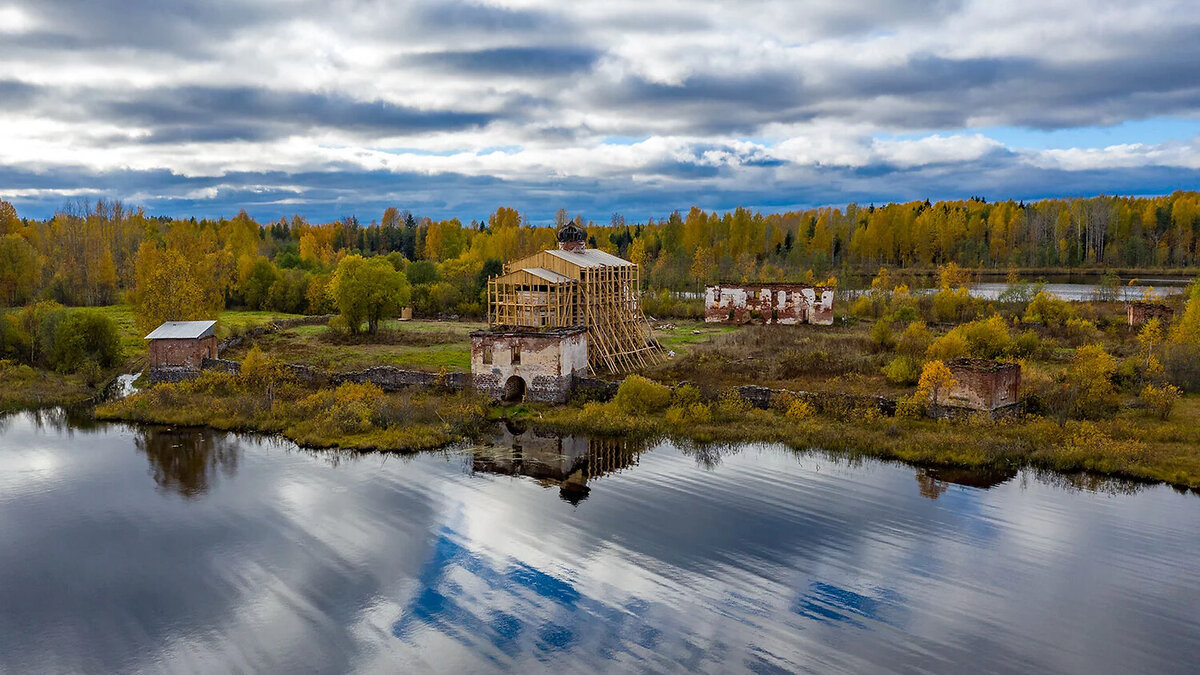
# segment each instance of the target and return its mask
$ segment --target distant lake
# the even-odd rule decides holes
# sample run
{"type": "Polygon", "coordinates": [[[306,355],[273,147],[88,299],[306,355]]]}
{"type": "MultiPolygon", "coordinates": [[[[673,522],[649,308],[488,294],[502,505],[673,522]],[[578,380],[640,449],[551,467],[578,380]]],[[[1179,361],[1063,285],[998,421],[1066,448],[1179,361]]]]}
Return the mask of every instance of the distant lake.
{"type": "Polygon", "coordinates": [[[876,671],[1138,673],[1194,672],[1200,638],[1200,497],[1163,487],[1027,471],[991,473],[928,469],[758,444],[712,447],[553,436],[500,428],[491,443],[407,456],[304,450],[284,441],[210,431],[92,423],[86,416],[52,411],[13,415],[0,420],[0,672],[487,672],[491,671],[872,672],[876,671]]]}

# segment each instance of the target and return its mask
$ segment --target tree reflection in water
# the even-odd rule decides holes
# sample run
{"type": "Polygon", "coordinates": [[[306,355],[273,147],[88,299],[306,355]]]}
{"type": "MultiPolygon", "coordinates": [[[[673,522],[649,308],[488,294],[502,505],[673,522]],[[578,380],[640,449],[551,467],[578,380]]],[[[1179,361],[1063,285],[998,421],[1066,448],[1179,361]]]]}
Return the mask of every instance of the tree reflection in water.
{"type": "Polygon", "coordinates": [[[236,473],[240,452],[236,436],[208,429],[183,429],[159,427],[140,427],[135,437],[137,451],[144,454],[149,462],[152,475],[160,490],[174,492],[188,499],[197,498],[207,493],[213,486],[218,470],[226,477],[231,477],[236,473]]]}

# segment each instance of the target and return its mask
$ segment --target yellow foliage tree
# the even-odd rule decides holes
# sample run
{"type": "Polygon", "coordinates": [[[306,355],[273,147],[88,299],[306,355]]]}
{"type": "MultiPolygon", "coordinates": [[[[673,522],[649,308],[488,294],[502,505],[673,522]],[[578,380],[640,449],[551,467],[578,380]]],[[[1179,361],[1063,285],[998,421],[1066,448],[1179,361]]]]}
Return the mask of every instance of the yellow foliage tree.
{"type": "Polygon", "coordinates": [[[135,264],[135,282],[132,295],[133,309],[139,330],[149,332],[165,321],[214,318],[219,312],[224,302],[219,288],[212,287],[202,272],[202,261],[190,260],[178,251],[146,241],[139,248],[135,264]]]}
{"type": "Polygon", "coordinates": [[[946,364],[939,360],[927,362],[922,370],[914,400],[921,402],[926,401],[936,404],[940,401],[943,394],[953,388],[957,383],[946,364]]]}

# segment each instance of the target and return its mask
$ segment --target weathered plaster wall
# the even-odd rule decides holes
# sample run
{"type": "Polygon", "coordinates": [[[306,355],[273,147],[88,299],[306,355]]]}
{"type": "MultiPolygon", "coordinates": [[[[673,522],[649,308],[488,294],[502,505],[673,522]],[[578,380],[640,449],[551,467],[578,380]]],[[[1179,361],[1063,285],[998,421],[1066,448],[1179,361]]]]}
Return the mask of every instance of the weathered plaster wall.
{"type": "Polygon", "coordinates": [[[483,331],[472,334],[472,372],[475,389],[497,399],[504,399],[510,378],[517,377],[524,381],[524,400],[542,402],[565,402],[570,396],[576,378],[587,374],[587,333],[581,330],[570,334],[554,335],[543,333],[512,333],[497,331],[483,331]],[[520,351],[519,363],[513,363],[514,349],[518,346],[520,351]]]}
{"type": "Polygon", "coordinates": [[[804,323],[827,325],[832,323],[833,290],[801,284],[709,285],[705,295],[705,322],[742,324],[755,323],[794,325],[804,323]]]}

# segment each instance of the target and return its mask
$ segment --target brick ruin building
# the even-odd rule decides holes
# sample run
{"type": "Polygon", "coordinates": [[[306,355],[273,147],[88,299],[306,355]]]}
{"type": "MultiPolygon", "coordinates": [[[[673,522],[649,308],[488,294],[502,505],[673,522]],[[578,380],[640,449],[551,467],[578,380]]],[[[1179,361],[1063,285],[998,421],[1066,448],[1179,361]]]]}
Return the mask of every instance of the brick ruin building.
{"type": "Polygon", "coordinates": [[[1162,323],[1167,324],[1173,319],[1174,310],[1165,304],[1145,302],[1134,302],[1127,305],[1128,323],[1129,327],[1137,327],[1154,318],[1159,318],[1162,323]]]}
{"type": "Polygon", "coordinates": [[[216,320],[207,321],[173,321],[165,322],[143,338],[148,341],[149,377],[151,381],[162,381],[183,379],[198,373],[205,358],[217,359],[218,346],[215,330],[216,320]]]}
{"type": "Polygon", "coordinates": [[[563,403],[569,398],[576,378],[586,376],[588,368],[588,330],[582,326],[557,328],[501,327],[471,333],[471,371],[475,389],[496,399],[514,402],[525,401],[563,403]]]}
{"type": "Polygon", "coordinates": [[[1021,369],[1019,364],[985,359],[956,358],[946,362],[955,384],[947,390],[931,393],[931,402],[936,409],[935,414],[946,413],[952,414],[956,410],[982,411],[994,414],[1007,411],[1018,405],[1021,369]]]}
{"type": "Polygon", "coordinates": [[[603,251],[586,247],[587,232],[573,222],[558,230],[558,249],[545,250],[506,265],[502,274],[489,280],[487,289],[489,330],[479,336],[482,341],[488,333],[496,333],[513,345],[523,339],[533,339],[537,331],[582,327],[586,330],[585,348],[587,368],[590,373],[622,373],[654,363],[662,358],[662,349],[651,334],[651,328],[641,309],[639,265],[603,251]],[[534,329],[523,338],[516,329],[534,329]]]}
{"type": "Polygon", "coordinates": [[[707,287],[705,298],[705,322],[739,324],[756,323],[794,325],[803,323],[825,325],[831,325],[833,321],[833,289],[797,283],[723,283],[707,287]]]}

